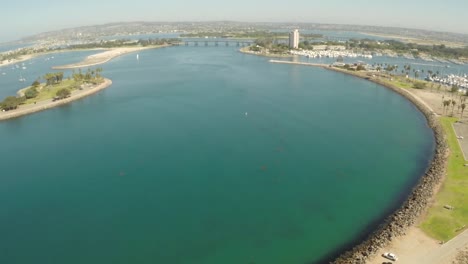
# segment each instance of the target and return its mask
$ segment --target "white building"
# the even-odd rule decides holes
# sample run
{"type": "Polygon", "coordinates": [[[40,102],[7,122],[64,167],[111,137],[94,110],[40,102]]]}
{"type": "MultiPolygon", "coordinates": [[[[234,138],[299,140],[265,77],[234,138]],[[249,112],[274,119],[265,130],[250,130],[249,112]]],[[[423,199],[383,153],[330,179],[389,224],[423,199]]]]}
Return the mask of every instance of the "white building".
{"type": "Polygon", "coordinates": [[[292,49],[297,49],[299,46],[299,32],[297,29],[291,32],[290,31],[289,38],[289,47],[292,49]]]}

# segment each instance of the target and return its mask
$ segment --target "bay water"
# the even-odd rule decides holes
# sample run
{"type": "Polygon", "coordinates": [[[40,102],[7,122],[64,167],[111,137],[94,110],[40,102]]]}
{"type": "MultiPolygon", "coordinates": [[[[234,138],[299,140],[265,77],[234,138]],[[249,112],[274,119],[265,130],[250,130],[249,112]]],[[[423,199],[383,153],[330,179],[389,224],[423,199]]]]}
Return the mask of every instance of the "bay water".
{"type": "MultiPolygon", "coordinates": [[[[241,54],[233,47],[174,47],[147,51],[123,56],[103,65],[103,75],[113,80],[112,86],[95,95],[62,107],[0,123],[0,263],[88,263],[253,264],[318,263],[359,242],[404,200],[432,159],[434,139],[423,115],[406,99],[382,87],[364,80],[319,68],[272,64],[265,58],[241,54]]],[[[56,64],[77,60],[90,54],[66,53],[56,64]]],[[[1,94],[11,94],[13,80],[0,79],[1,94]]],[[[42,60],[30,66],[47,68],[42,60]]]]}

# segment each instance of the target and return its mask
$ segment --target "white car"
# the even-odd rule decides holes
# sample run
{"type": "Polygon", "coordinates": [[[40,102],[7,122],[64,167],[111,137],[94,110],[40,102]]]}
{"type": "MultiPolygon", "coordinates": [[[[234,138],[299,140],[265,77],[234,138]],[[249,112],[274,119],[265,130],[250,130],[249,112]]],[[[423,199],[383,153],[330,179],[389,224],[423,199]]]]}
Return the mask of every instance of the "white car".
{"type": "Polygon", "coordinates": [[[398,259],[396,255],[392,253],[385,252],[382,256],[385,258],[389,259],[393,261],[397,261],[398,259]]]}

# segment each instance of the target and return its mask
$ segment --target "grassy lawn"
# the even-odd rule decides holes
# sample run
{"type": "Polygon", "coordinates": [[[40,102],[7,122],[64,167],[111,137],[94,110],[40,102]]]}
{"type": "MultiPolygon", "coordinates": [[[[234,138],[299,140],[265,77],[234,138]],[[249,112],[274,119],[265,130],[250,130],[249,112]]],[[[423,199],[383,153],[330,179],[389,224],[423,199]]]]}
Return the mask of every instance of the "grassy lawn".
{"type": "Polygon", "coordinates": [[[385,82],[389,84],[392,84],[404,89],[413,88],[414,83],[412,80],[408,80],[404,77],[397,76],[393,76],[392,79],[393,80],[385,79],[381,79],[385,82]]]}
{"type": "Polygon", "coordinates": [[[41,89],[38,89],[39,93],[37,97],[26,100],[25,104],[28,104],[45,100],[50,99],[51,99],[56,96],[57,91],[58,91],[63,88],[67,88],[71,91],[73,91],[76,83],[74,80],[63,80],[60,84],[45,86],[41,85],[41,89]]]}
{"type": "MultiPolygon", "coordinates": [[[[467,163],[464,159],[463,154],[459,145],[452,125],[458,119],[449,117],[440,117],[439,121],[445,132],[450,150],[450,154],[448,161],[446,178],[441,189],[435,198],[434,204],[429,208],[427,214],[420,226],[423,231],[430,236],[438,240],[447,241],[454,237],[463,231],[468,222],[468,168],[463,165],[467,163]],[[445,209],[444,205],[454,206],[454,210],[445,209]]],[[[386,80],[384,81],[398,86],[403,89],[412,88],[414,82],[407,82],[405,78],[394,78],[392,81],[386,80]]],[[[426,89],[432,89],[429,82],[426,89]]]]}
{"type": "Polygon", "coordinates": [[[422,230],[427,234],[438,240],[447,241],[461,232],[463,228],[468,222],[468,167],[464,167],[465,161],[459,145],[454,131],[452,125],[457,119],[455,118],[441,117],[440,120],[446,134],[450,150],[450,156],[448,160],[447,175],[442,187],[440,191],[437,195],[434,203],[430,209],[421,225],[422,230]],[[443,205],[449,205],[454,207],[454,210],[446,210],[443,205]]]}

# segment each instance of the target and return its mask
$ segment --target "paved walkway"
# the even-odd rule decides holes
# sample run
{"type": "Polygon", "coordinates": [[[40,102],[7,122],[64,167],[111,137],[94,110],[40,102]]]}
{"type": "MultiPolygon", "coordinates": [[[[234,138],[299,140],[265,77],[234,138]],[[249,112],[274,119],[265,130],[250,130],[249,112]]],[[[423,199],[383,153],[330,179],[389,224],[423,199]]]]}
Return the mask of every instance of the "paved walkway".
{"type": "Polygon", "coordinates": [[[467,161],[468,153],[468,124],[464,123],[454,123],[453,126],[453,128],[457,137],[461,136],[464,138],[458,138],[457,140],[463,153],[465,161],[466,159],[467,161]]]}
{"type": "Polygon", "coordinates": [[[468,229],[453,239],[427,254],[428,255],[421,256],[419,263],[430,264],[438,264],[451,263],[455,258],[460,250],[462,250],[468,246],[468,229]]]}

